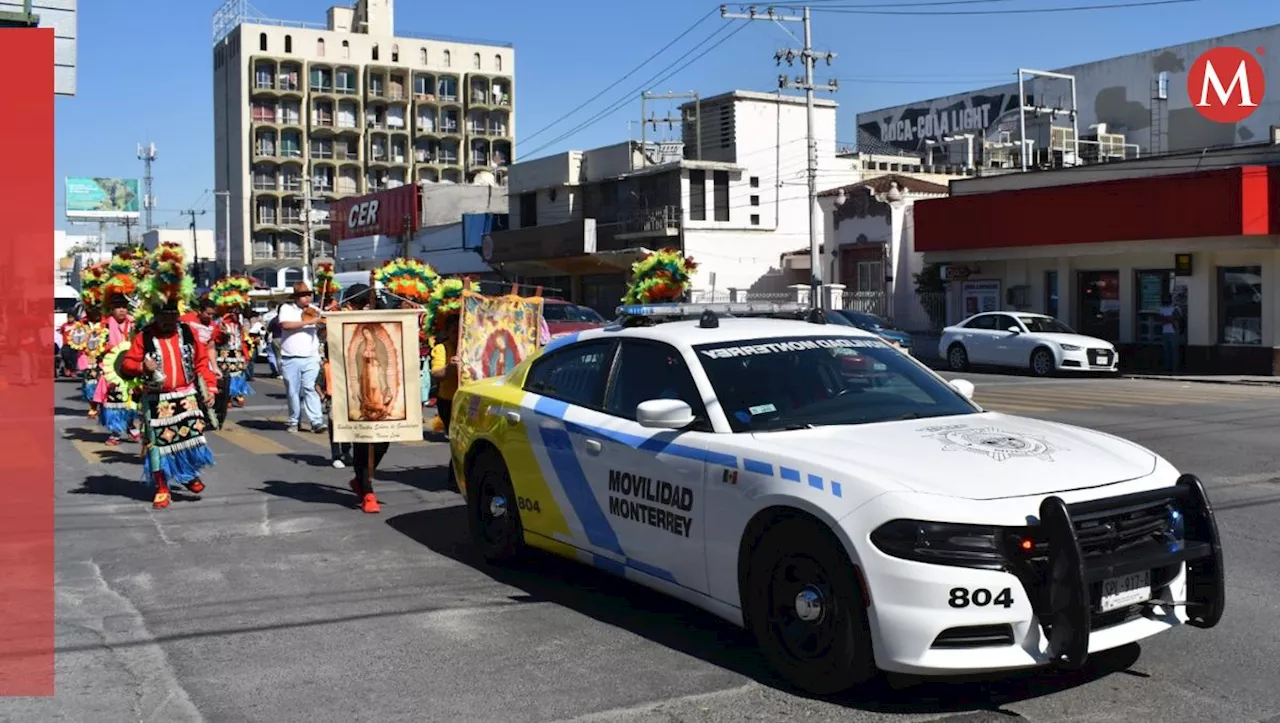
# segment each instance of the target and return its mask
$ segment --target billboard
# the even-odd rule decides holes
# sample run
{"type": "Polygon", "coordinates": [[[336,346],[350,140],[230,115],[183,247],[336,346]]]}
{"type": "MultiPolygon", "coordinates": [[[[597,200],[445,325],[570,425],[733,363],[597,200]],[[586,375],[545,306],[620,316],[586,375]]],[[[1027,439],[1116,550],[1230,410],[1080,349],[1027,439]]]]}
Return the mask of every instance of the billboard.
{"type": "MultiPolygon", "coordinates": [[[[1280,94],[1262,94],[1262,77],[1280,77],[1280,53],[1262,53],[1249,62],[1258,66],[1252,77],[1255,112],[1238,114],[1222,123],[1211,119],[1200,106],[1204,78],[1196,78],[1198,60],[1202,77],[1205,54],[1216,48],[1238,48],[1251,54],[1280,45],[1280,26],[1272,26],[1054,70],[1075,77],[1079,133],[1088,136],[1092,125],[1106,124],[1106,132],[1124,134],[1126,143],[1138,145],[1143,155],[1261,142],[1270,138],[1269,126],[1280,113],[1280,94]]],[[[873,152],[908,152],[919,156],[929,152],[931,144],[971,134],[976,142],[1010,140],[1016,143],[1019,133],[1019,106],[1017,74],[1011,70],[1008,84],[857,114],[858,149],[873,152]]],[[[1069,110],[1072,104],[1070,83],[1059,79],[1027,76],[1025,87],[1028,105],[1069,110]]],[[[1235,99],[1241,102],[1246,89],[1232,84],[1238,61],[1217,70],[1224,95],[1236,94],[1235,99]]],[[[1047,117],[1027,112],[1028,139],[1038,136],[1033,127],[1047,123],[1047,117]]],[[[950,153],[965,153],[957,148],[950,153]]]]}
{"type": "Polygon", "coordinates": [[[65,215],[68,220],[111,220],[138,219],[140,212],[139,181],[135,179],[68,177],[65,181],[65,215]]]}
{"type": "Polygon", "coordinates": [[[377,235],[398,236],[404,232],[407,218],[410,234],[418,230],[420,218],[420,204],[419,187],[414,183],[362,196],[338,199],[330,203],[329,212],[330,240],[335,244],[348,239],[377,235]]]}

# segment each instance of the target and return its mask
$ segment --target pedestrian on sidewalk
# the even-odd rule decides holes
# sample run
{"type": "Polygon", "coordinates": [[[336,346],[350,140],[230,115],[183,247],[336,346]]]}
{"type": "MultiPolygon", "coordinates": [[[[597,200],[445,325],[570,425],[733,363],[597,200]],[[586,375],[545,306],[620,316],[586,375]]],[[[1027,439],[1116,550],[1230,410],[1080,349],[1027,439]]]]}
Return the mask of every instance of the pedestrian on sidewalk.
{"type": "Polygon", "coordinates": [[[321,370],[321,361],[318,335],[321,319],[320,310],[312,305],[313,294],[309,286],[304,282],[294,286],[292,301],[281,305],[277,318],[281,331],[280,354],[280,367],[285,383],[289,413],[288,428],[290,432],[298,431],[301,416],[304,411],[312,432],[323,433],[329,429],[323,418],[319,395],[316,391],[316,383],[321,370]]]}
{"type": "Polygon", "coordinates": [[[1162,360],[1164,369],[1171,374],[1177,374],[1180,368],[1181,345],[1180,330],[1180,310],[1173,302],[1172,295],[1166,292],[1162,297],[1161,305],[1159,311],[1163,323],[1162,330],[1162,360]]]}

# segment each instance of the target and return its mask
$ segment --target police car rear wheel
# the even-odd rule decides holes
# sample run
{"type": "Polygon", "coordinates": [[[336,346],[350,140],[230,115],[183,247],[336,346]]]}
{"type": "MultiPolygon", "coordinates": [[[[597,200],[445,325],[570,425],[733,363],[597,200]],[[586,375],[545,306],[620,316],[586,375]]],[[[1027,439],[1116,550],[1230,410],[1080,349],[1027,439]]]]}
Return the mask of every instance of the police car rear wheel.
{"type": "Polygon", "coordinates": [[[475,461],[468,476],[468,489],[475,489],[469,496],[469,502],[473,539],[486,560],[492,563],[509,561],[517,557],[522,550],[523,542],[523,531],[515,496],[507,468],[499,456],[493,453],[485,453],[475,461]]]}
{"type": "Polygon", "coordinates": [[[861,592],[854,578],[853,567],[835,537],[816,522],[804,519],[790,519],[777,524],[762,538],[752,558],[747,597],[749,624],[760,648],[773,667],[794,686],[811,694],[826,695],[842,692],[871,678],[875,674],[870,638],[861,592]]]}

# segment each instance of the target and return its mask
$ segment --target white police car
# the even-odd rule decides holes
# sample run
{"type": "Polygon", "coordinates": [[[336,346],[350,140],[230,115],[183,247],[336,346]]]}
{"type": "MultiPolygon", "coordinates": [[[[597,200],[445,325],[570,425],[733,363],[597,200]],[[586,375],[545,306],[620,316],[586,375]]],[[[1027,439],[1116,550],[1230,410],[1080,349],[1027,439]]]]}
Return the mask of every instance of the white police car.
{"type": "Polygon", "coordinates": [[[867,331],[809,321],[740,317],[778,315],[777,304],[621,308],[624,323],[557,339],[506,376],[464,386],[455,399],[451,458],[465,495],[476,542],[490,561],[512,558],[526,545],[580,560],[682,599],[751,630],[771,663],[794,685],[815,693],[838,692],[883,671],[933,675],[1014,669],[1049,664],[1080,666],[1089,654],[1127,644],[1185,624],[1208,628],[1220,621],[1224,601],[1223,564],[1214,517],[1200,481],[1135,443],[1086,429],[984,411],[971,400],[973,384],[947,381],[867,331]]]}

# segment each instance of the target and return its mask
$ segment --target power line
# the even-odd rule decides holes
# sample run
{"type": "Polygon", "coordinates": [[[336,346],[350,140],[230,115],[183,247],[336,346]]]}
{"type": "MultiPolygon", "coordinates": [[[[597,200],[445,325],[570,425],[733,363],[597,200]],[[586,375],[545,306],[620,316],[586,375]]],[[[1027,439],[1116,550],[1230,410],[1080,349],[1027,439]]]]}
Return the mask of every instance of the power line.
{"type": "Polygon", "coordinates": [[[689,58],[697,49],[722,33],[727,26],[722,25],[692,48],[642,84],[590,118],[552,140],[525,154],[531,156],[551,147],[608,117],[616,113],[628,104],[642,91],[664,82],[707,55],[747,26],[742,24],[693,57],[689,58]],[[680,63],[686,58],[690,59],[664,75],[660,75],[680,63]]]}
{"type": "Polygon", "coordinates": [[[815,7],[815,11],[836,14],[893,16],[979,16],[1025,14],[1045,14],[1163,6],[1199,2],[1203,0],[1148,0],[1141,2],[1130,2],[1061,7],[990,10],[955,11],[941,10],[928,11],[876,10],[864,5],[824,5],[815,7]]]}
{"type": "Polygon", "coordinates": [[[688,27],[676,37],[618,79],[572,110],[526,137],[517,142],[517,146],[527,142],[556,126],[568,118],[581,111],[632,76],[709,19],[718,10],[714,8],[705,15],[688,27]]]}

